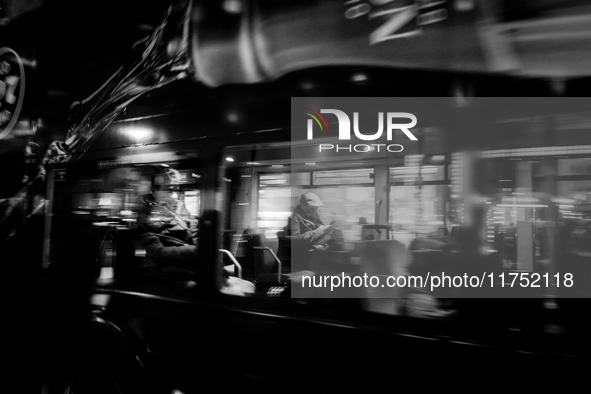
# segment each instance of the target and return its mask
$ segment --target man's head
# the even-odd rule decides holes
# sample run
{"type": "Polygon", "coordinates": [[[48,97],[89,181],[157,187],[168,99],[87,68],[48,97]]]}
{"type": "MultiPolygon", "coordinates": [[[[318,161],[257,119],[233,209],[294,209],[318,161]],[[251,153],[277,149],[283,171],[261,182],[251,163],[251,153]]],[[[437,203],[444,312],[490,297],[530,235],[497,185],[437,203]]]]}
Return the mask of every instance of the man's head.
{"type": "Polygon", "coordinates": [[[159,201],[167,203],[171,203],[179,199],[179,194],[178,194],[180,190],[178,186],[172,185],[165,185],[161,187],[161,188],[157,193],[157,197],[159,201]]]}
{"type": "Polygon", "coordinates": [[[309,215],[313,215],[317,213],[318,208],[324,205],[320,199],[316,194],[309,192],[302,194],[300,201],[300,207],[309,215]]]}
{"type": "Polygon", "coordinates": [[[180,179],[180,175],[178,171],[170,168],[166,168],[160,173],[155,174],[152,183],[152,190],[158,202],[172,204],[179,198],[179,193],[180,189],[179,185],[180,179]]]}

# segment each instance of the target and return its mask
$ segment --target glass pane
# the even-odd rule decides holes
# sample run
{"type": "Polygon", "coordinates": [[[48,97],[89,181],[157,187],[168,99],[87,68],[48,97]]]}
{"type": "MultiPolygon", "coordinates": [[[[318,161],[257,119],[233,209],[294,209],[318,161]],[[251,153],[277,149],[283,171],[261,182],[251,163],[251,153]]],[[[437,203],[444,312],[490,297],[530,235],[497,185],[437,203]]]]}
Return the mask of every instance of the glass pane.
{"type": "MultiPolygon", "coordinates": [[[[374,186],[335,186],[309,187],[311,171],[296,171],[290,175],[291,166],[284,164],[280,172],[272,172],[276,167],[274,162],[267,163],[259,160],[256,166],[250,166],[246,163],[234,162],[225,163],[224,177],[227,181],[223,183],[225,200],[223,239],[223,249],[227,250],[240,265],[242,278],[248,280],[253,280],[262,272],[277,272],[277,267],[272,268],[274,258],[271,253],[275,253],[282,265],[282,272],[289,274],[291,269],[291,240],[285,236],[290,236],[289,219],[299,204],[301,195],[309,191],[317,194],[324,204],[318,211],[320,222],[328,224],[336,221],[345,241],[359,241],[361,237],[361,223],[373,224],[375,220],[375,190],[374,186]],[[264,252],[255,248],[261,246],[267,247],[264,252]]],[[[317,172],[316,179],[324,179],[328,183],[333,178],[338,178],[334,183],[353,182],[373,183],[373,169],[351,170],[332,169],[328,168],[317,172]]],[[[221,261],[229,275],[237,276],[236,266],[227,252],[221,261]]]]}
{"type": "Polygon", "coordinates": [[[197,217],[200,211],[200,195],[197,163],[164,163],[104,169],[86,168],[82,166],[68,168],[68,180],[55,183],[55,200],[51,231],[50,270],[56,270],[68,276],[109,279],[116,278],[130,267],[138,267],[133,276],[126,276],[132,283],[140,279],[140,272],[181,279],[189,277],[196,257],[197,229],[197,217]]]}
{"type": "Polygon", "coordinates": [[[275,186],[303,185],[310,185],[310,172],[301,172],[299,173],[284,173],[262,174],[259,175],[259,183],[260,187],[275,186]]]}
{"type": "Polygon", "coordinates": [[[313,173],[313,184],[315,185],[358,184],[372,184],[374,181],[374,168],[368,168],[366,169],[356,169],[332,171],[317,171],[313,173]]]}
{"type": "Polygon", "coordinates": [[[419,182],[422,178],[422,181],[440,181],[445,179],[445,166],[430,166],[398,167],[390,167],[390,182],[419,182]]]}
{"type": "Polygon", "coordinates": [[[336,222],[347,226],[357,224],[361,222],[368,224],[374,223],[375,213],[375,189],[372,187],[349,186],[345,187],[309,188],[292,188],[292,196],[294,200],[299,202],[300,195],[306,192],[312,192],[319,196],[324,205],[319,210],[320,217],[324,223],[336,222]]]}
{"type": "Polygon", "coordinates": [[[394,186],[390,187],[390,223],[393,227],[394,232],[397,233],[399,238],[407,243],[409,236],[412,240],[414,234],[425,234],[434,233],[438,234],[440,229],[445,228],[446,224],[445,209],[446,195],[450,187],[446,185],[423,185],[422,187],[414,186],[394,186]]]}
{"type": "Polygon", "coordinates": [[[290,186],[290,178],[289,173],[274,173],[272,174],[260,174],[259,183],[261,187],[272,186],[290,186]]]}
{"type": "Polygon", "coordinates": [[[291,214],[292,209],[291,204],[291,188],[269,188],[259,190],[259,200],[257,220],[257,228],[268,238],[277,238],[277,233],[283,229],[287,224],[287,220],[291,214]]]}
{"type": "Polygon", "coordinates": [[[558,170],[557,168],[558,175],[591,175],[591,158],[570,158],[566,159],[557,159],[558,170]]]}
{"type": "Polygon", "coordinates": [[[559,196],[568,198],[573,200],[573,203],[584,203],[591,204],[591,180],[579,180],[575,181],[558,181],[558,194],[559,196]]]}
{"type": "Polygon", "coordinates": [[[198,216],[200,211],[200,191],[193,189],[187,189],[184,194],[184,200],[185,204],[191,215],[198,216]]]}
{"type": "Polygon", "coordinates": [[[291,173],[291,181],[292,186],[296,186],[298,185],[303,186],[310,185],[310,173],[308,172],[295,172],[291,173]]]}

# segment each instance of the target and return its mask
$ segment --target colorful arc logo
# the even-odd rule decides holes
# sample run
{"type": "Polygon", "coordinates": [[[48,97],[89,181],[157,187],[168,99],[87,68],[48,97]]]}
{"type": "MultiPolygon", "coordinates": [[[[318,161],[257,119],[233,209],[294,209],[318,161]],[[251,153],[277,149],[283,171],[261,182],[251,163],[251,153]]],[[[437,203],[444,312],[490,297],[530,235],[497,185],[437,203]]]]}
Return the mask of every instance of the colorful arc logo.
{"type": "MultiPolygon", "coordinates": [[[[312,109],[307,107],[302,107],[315,113],[321,119],[325,126],[328,132],[328,127],[326,122],[322,115],[318,112],[312,109]]],[[[322,131],[323,129],[322,125],[319,120],[315,115],[308,112],[303,112],[313,118],[318,124],[320,127],[322,131]]]]}

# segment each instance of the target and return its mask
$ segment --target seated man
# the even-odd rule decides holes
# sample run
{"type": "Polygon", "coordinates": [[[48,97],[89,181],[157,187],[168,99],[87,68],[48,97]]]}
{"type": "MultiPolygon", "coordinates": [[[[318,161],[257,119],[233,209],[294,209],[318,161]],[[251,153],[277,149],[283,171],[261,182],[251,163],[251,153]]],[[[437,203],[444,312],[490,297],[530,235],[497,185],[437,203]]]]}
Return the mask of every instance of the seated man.
{"type": "Polygon", "coordinates": [[[315,252],[322,252],[328,250],[332,241],[335,239],[334,228],[332,225],[324,225],[318,213],[318,208],[324,205],[318,196],[308,191],[301,196],[299,205],[295,209],[292,215],[289,219],[289,224],[287,229],[292,241],[292,254],[293,258],[292,265],[295,265],[299,269],[308,269],[315,252]]]}
{"type": "Polygon", "coordinates": [[[149,266],[157,267],[165,271],[180,272],[192,271],[196,260],[197,248],[197,222],[190,214],[183,202],[178,199],[178,183],[179,177],[177,171],[167,168],[164,173],[162,185],[156,185],[153,179],[150,194],[140,196],[140,206],[138,212],[137,223],[140,234],[138,240],[140,244],[146,251],[147,262],[149,266]]]}

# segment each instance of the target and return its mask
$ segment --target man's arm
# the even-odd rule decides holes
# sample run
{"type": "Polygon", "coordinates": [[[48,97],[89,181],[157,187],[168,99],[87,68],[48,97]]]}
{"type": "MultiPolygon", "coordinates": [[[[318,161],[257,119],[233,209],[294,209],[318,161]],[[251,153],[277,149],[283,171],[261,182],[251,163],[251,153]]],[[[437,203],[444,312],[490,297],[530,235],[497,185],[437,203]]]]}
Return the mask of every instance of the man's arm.
{"type": "Polygon", "coordinates": [[[305,232],[301,232],[299,220],[294,216],[289,217],[289,223],[291,231],[291,236],[292,240],[297,241],[304,242],[310,245],[322,244],[327,242],[331,240],[332,236],[324,230],[330,229],[330,226],[322,226],[316,229],[305,232]]]}

